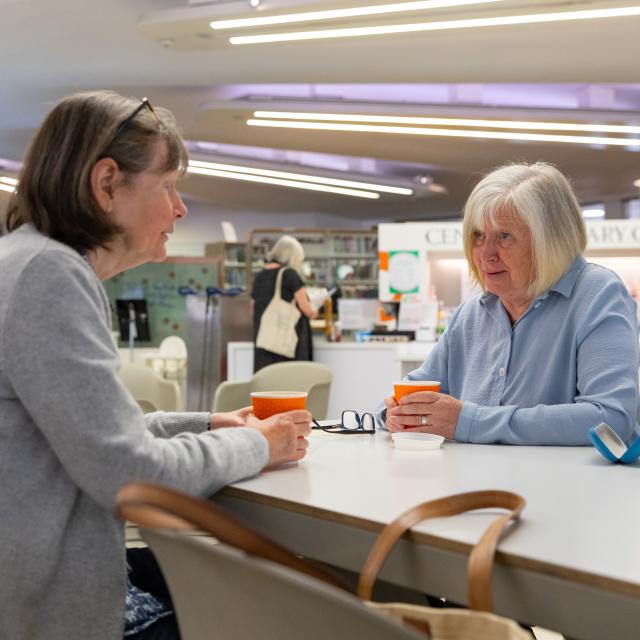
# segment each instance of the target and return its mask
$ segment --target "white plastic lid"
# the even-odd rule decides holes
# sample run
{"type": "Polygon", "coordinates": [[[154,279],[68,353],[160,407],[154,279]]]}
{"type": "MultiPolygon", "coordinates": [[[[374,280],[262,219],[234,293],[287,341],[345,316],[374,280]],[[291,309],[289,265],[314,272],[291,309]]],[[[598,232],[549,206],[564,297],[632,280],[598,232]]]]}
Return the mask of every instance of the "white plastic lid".
{"type": "Polygon", "coordinates": [[[399,432],[390,434],[396,448],[411,450],[435,450],[441,448],[444,438],[438,435],[416,432],[399,432]]]}

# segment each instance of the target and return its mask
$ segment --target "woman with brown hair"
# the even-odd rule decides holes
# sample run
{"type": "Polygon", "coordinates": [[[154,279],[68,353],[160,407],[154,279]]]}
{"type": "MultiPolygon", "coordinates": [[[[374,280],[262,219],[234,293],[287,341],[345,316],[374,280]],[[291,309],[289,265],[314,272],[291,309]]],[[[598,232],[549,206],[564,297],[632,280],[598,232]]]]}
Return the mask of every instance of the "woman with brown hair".
{"type": "MultiPolygon", "coordinates": [[[[115,494],[122,484],[134,480],[159,482],[205,497],[227,484],[254,474],[267,466],[304,457],[310,416],[307,411],[294,411],[259,422],[247,408],[226,414],[156,412],[145,416],[116,375],[120,360],[110,333],[111,314],[108,299],[100,281],[143,262],[163,260],[167,238],[187,212],[175,185],[187,166],[187,154],[170,112],[109,92],[90,92],[65,98],[51,111],[33,141],[7,215],[7,235],[0,239],[0,483],[3,489],[0,499],[0,637],[36,640],[74,640],[179,637],[166,604],[130,586],[128,593],[123,524],[113,515],[115,494]]],[[[146,573],[145,567],[131,566],[132,581],[146,573]]]]}

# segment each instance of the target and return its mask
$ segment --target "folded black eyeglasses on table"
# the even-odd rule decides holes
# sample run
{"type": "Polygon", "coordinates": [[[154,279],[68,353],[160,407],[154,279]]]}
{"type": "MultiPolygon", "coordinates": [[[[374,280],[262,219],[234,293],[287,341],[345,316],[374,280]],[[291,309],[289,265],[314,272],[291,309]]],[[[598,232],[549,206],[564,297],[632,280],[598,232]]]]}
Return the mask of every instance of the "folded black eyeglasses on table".
{"type": "Polygon", "coordinates": [[[328,433],[339,434],[375,434],[375,421],[374,416],[370,413],[364,413],[361,415],[352,410],[346,410],[342,412],[340,423],[327,425],[321,425],[313,418],[314,427],[312,425],[312,430],[321,430],[328,433]]]}

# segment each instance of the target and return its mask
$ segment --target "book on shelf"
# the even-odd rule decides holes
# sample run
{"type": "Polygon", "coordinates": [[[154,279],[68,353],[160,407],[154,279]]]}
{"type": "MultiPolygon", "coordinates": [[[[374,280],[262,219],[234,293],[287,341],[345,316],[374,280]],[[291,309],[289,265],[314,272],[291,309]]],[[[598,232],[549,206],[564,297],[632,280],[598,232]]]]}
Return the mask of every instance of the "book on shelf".
{"type": "Polygon", "coordinates": [[[303,276],[308,286],[339,286],[345,298],[377,298],[378,276],[378,244],[377,231],[370,231],[359,229],[343,229],[275,228],[273,229],[255,229],[251,232],[248,247],[248,258],[251,262],[250,279],[262,268],[266,255],[278,238],[285,234],[293,235],[299,240],[305,252],[305,264],[303,270],[303,276]]]}

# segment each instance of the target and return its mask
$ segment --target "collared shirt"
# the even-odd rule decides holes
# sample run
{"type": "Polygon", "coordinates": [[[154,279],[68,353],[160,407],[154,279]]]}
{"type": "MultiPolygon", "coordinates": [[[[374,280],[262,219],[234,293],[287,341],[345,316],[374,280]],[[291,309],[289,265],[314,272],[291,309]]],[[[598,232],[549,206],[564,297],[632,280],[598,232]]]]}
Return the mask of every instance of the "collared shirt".
{"type": "Polygon", "coordinates": [[[445,333],[422,365],[407,376],[411,380],[441,380],[441,392],[464,401],[456,427],[455,439],[462,442],[534,445],[588,445],[588,429],[601,421],[607,422],[627,443],[633,434],[639,409],[638,368],[640,364],[638,326],[635,303],[615,273],[603,267],[588,263],[579,255],[558,282],[532,301],[528,309],[513,326],[500,299],[491,293],[479,294],[465,302],[456,310],[445,333]]]}

